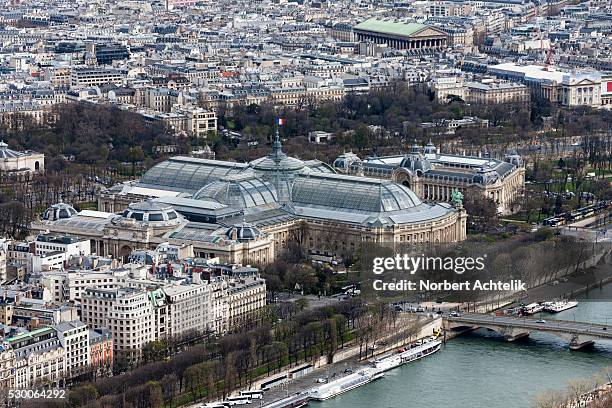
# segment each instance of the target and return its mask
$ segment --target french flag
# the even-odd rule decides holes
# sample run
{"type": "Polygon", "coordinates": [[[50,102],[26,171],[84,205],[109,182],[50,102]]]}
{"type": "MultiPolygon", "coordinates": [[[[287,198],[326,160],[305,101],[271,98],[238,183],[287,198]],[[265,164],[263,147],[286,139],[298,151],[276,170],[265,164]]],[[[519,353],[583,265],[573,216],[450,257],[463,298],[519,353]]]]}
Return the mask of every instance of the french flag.
{"type": "Polygon", "coordinates": [[[285,124],[285,119],[283,118],[277,118],[277,125],[280,126],[286,125],[285,124]]]}

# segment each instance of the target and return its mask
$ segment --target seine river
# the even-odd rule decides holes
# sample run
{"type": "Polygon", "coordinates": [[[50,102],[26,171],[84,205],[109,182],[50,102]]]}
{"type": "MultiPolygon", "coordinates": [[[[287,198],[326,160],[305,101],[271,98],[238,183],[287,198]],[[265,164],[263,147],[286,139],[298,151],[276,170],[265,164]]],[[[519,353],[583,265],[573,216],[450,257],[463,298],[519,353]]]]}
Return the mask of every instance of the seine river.
{"type": "MultiPolygon", "coordinates": [[[[600,342],[590,351],[570,351],[563,341],[552,335],[540,333],[532,333],[529,338],[516,343],[508,343],[487,330],[479,330],[471,334],[460,336],[448,342],[441,351],[420,361],[397,368],[386,373],[385,378],[321,403],[313,403],[313,407],[330,408],[432,408],[436,407],[453,408],[523,408],[530,407],[535,396],[543,391],[553,389],[564,389],[569,380],[585,378],[612,364],[612,342],[600,342]]],[[[595,322],[612,324],[612,301],[583,301],[576,308],[554,315],[542,314],[543,319],[558,319],[595,322]]],[[[602,299],[612,299],[612,284],[590,295],[602,299]]]]}

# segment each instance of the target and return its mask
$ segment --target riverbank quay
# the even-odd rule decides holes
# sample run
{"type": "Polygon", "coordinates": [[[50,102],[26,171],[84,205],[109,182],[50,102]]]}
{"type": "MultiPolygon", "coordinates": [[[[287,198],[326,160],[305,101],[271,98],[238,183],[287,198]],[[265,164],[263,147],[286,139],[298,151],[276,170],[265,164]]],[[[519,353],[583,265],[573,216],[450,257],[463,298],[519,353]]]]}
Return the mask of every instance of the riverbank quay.
{"type": "MultiPolygon", "coordinates": [[[[433,335],[442,325],[442,319],[438,317],[434,318],[420,318],[418,330],[404,330],[396,334],[377,340],[375,348],[369,350],[368,356],[359,357],[359,345],[355,346],[350,350],[334,355],[333,361],[328,364],[320,364],[311,372],[298,378],[288,378],[286,382],[265,392],[262,407],[269,405],[276,407],[276,403],[286,398],[289,404],[294,398],[291,397],[317,386],[318,381],[336,378],[345,375],[350,371],[355,371],[369,365],[369,361],[390,353],[413,342],[433,335]]],[[[271,378],[261,378],[258,384],[264,383],[271,378]]],[[[254,385],[253,389],[257,389],[257,385],[254,385]]],[[[279,377],[278,373],[274,378],[279,377]]]]}
{"type": "MultiPolygon", "coordinates": [[[[357,339],[354,344],[337,351],[331,359],[327,356],[323,356],[297,366],[287,367],[276,373],[259,377],[251,385],[250,390],[260,390],[263,386],[272,382],[273,386],[265,392],[262,399],[257,401],[262,407],[286,399],[289,403],[295,399],[291,397],[314,387],[319,379],[326,379],[335,378],[345,374],[349,370],[357,370],[368,365],[367,361],[423,338],[432,336],[434,332],[442,327],[442,321],[441,317],[431,318],[406,314],[402,314],[396,324],[397,330],[370,340],[374,347],[361,347],[357,339]],[[303,370],[299,377],[295,378],[292,374],[293,370],[309,365],[309,370],[303,370]]],[[[185,406],[189,408],[200,408],[205,404],[202,400],[185,406]]]]}

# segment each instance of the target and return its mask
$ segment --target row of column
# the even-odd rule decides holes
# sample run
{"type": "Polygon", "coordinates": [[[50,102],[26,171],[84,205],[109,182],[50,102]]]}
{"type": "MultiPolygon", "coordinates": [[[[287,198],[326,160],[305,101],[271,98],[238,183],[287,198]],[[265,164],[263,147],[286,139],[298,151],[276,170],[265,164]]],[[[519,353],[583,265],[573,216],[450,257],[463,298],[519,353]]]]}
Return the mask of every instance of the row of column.
{"type": "Polygon", "coordinates": [[[522,189],[523,185],[523,177],[521,173],[518,173],[504,183],[503,189],[497,192],[497,201],[504,207],[511,203],[511,202],[522,189]]]}
{"type": "Polygon", "coordinates": [[[457,188],[449,186],[439,185],[425,184],[423,187],[423,196],[425,200],[429,200],[446,202],[451,201],[453,191],[458,190],[465,196],[466,190],[462,188],[457,189],[457,188]]]}
{"type": "Polygon", "coordinates": [[[445,47],[447,40],[444,38],[437,38],[418,40],[404,40],[365,34],[358,34],[358,39],[361,40],[371,41],[378,44],[387,44],[391,47],[400,50],[412,50],[429,49],[445,47]]]}
{"type": "MultiPolygon", "coordinates": [[[[399,242],[417,243],[432,242],[452,242],[457,240],[457,233],[456,226],[454,223],[453,225],[439,229],[435,230],[429,230],[421,232],[417,232],[410,234],[401,234],[399,238],[399,242]]],[[[395,240],[397,241],[398,239],[396,236],[395,240]]]]}

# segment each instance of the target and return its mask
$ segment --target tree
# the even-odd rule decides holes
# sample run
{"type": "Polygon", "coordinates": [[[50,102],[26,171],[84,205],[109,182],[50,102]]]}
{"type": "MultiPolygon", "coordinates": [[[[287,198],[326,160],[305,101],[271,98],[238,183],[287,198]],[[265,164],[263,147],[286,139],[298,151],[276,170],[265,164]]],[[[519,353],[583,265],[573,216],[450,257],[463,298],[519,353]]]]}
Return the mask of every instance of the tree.
{"type": "Polygon", "coordinates": [[[135,169],[136,163],[141,161],[144,160],[145,156],[143,149],[139,146],[137,146],[129,148],[128,155],[128,159],[132,165],[132,176],[136,175],[135,174],[135,169]]]}
{"type": "Polygon", "coordinates": [[[565,396],[561,393],[557,391],[548,391],[537,396],[533,404],[533,408],[560,408],[567,400],[565,396]]]}
{"type": "Polygon", "coordinates": [[[69,400],[71,405],[76,407],[80,406],[85,405],[91,401],[95,401],[99,396],[97,389],[93,385],[88,384],[79,386],[70,390],[69,395],[69,400]]]}
{"type": "Polygon", "coordinates": [[[494,200],[488,197],[482,195],[474,192],[469,195],[463,204],[468,214],[471,218],[475,229],[483,232],[493,226],[497,225],[498,219],[497,205],[494,200]]]}
{"type": "Polygon", "coordinates": [[[160,381],[160,385],[164,402],[167,405],[172,406],[172,403],[177,391],[178,385],[179,383],[177,375],[173,373],[164,375],[160,381]]]}

